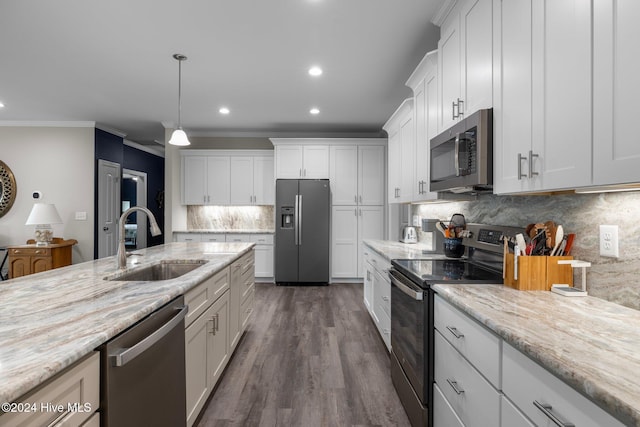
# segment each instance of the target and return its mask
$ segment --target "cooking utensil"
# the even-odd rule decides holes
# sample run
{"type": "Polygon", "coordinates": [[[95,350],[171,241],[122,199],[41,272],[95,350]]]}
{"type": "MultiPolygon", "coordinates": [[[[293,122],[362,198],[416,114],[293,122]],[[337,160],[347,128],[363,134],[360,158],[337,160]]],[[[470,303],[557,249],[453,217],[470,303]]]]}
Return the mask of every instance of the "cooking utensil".
{"type": "Polygon", "coordinates": [[[443,235],[443,236],[447,237],[447,232],[446,234],[447,228],[443,222],[440,221],[436,223],[436,229],[442,233],[443,235]]]}
{"type": "Polygon", "coordinates": [[[527,255],[526,250],[527,245],[526,244],[524,237],[522,233],[519,233],[515,235],[517,245],[520,250],[520,255],[527,255]]]}
{"type": "Polygon", "coordinates": [[[570,255],[574,240],[576,236],[574,233],[570,233],[568,236],[568,237],[565,250],[565,254],[563,254],[567,256],[570,255]]]}
{"type": "Polygon", "coordinates": [[[564,236],[563,227],[562,225],[558,225],[556,228],[556,232],[554,241],[555,243],[553,248],[550,254],[552,256],[556,255],[556,251],[557,252],[562,241],[564,236]]]}

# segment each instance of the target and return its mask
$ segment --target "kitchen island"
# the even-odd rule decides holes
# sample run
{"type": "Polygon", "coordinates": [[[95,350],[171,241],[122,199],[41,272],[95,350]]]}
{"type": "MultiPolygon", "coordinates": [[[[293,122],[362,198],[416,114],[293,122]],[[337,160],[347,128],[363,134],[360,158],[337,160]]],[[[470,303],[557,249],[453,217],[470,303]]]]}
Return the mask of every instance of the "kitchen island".
{"type": "Polygon", "coordinates": [[[253,249],[255,243],[171,243],[137,251],[127,259],[127,269],[136,269],[170,260],[174,262],[206,262],[200,267],[175,279],[151,282],[110,280],[118,277],[115,257],[86,262],[5,282],[0,287],[0,392],[0,402],[11,402],[36,387],[93,351],[99,346],[175,298],[185,293],[223,269],[253,249]]]}
{"type": "MultiPolygon", "coordinates": [[[[435,285],[434,289],[439,296],[501,338],[504,348],[513,347],[626,425],[640,425],[640,312],[594,297],[568,298],[545,291],[520,291],[500,285],[435,285]]],[[[503,374],[503,388],[509,378],[503,374]]],[[[525,389],[532,386],[528,383],[519,385],[525,389]]]]}

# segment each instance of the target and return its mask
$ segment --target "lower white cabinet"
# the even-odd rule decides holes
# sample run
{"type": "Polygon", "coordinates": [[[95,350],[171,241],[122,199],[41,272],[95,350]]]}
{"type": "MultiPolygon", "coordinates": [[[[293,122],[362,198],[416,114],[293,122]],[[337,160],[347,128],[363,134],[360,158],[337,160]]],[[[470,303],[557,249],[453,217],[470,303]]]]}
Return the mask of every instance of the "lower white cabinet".
{"type": "Polygon", "coordinates": [[[255,277],[270,280],[274,277],[274,236],[271,234],[226,234],[226,242],[252,242],[256,243],[255,250],[255,277]]]}
{"type": "Polygon", "coordinates": [[[187,426],[191,427],[195,421],[224,370],[244,331],[253,310],[254,260],[253,251],[250,251],[228,267],[189,291],[185,296],[185,302],[189,307],[189,314],[186,320],[185,341],[187,426]]]}
{"type": "Polygon", "coordinates": [[[388,271],[391,266],[390,261],[373,251],[369,246],[365,245],[363,252],[363,256],[364,286],[364,302],[375,325],[388,350],[391,351],[391,331],[390,327],[391,319],[391,309],[390,304],[391,284],[388,275],[388,271]]]}
{"type": "Polygon", "coordinates": [[[525,415],[514,406],[506,397],[502,396],[501,407],[501,413],[502,425],[506,427],[535,427],[535,425],[528,420],[525,415]]]}
{"type": "Polygon", "coordinates": [[[433,383],[433,425],[437,427],[439,426],[450,427],[464,427],[464,425],[452,407],[447,400],[437,384],[433,383]]]}
{"type": "Polygon", "coordinates": [[[99,352],[93,352],[91,355],[81,360],[54,377],[49,381],[16,401],[16,405],[36,405],[31,411],[21,410],[17,412],[0,413],[0,425],[4,427],[31,426],[68,426],[95,425],[96,419],[99,426],[99,414],[95,414],[100,404],[100,361],[99,352]],[[61,406],[65,409],[62,413],[55,410],[42,410],[40,405],[49,404],[51,408],[61,406]]]}
{"type": "Polygon", "coordinates": [[[375,270],[371,264],[371,249],[365,247],[363,254],[364,254],[363,261],[363,267],[365,271],[364,278],[364,287],[363,291],[364,299],[364,303],[368,311],[371,313],[372,309],[373,299],[373,282],[375,270]]]}

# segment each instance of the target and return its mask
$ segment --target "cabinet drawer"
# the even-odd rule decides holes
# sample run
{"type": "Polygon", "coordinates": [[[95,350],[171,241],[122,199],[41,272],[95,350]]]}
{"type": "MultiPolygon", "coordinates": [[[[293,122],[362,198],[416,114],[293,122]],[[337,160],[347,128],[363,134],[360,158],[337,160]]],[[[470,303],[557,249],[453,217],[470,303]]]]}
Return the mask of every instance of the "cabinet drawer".
{"type": "Polygon", "coordinates": [[[501,340],[494,334],[440,297],[436,295],[434,303],[434,326],[442,335],[448,341],[484,376],[498,389],[501,389],[500,374],[501,340]]]}
{"type": "Polygon", "coordinates": [[[174,233],[174,238],[176,242],[200,242],[201,240],[201,235],[197,233],[174,233]]]}
{"type": "Polygon", "coordinates": [[[253,236],[249,234],[227,234],[226,237],[226,242],[253,242],[253,236]]]}
{"type": "Polygon", "coordinates": [[[208,309],[208,307],[216,301],[229,287],[229,266],[212,277],[201,283],[194,288],[188,291],[185,295],[185,303],[189,308],[185,321],[185,327],[189,326],[192,322],[208,309]]]}
{"type": "Polygon", "coordinates": [[[211,278],[207,280],[208,285],[211,289],[213,297],[213,301],[217,300],[229,287],[230,281],[230,270],[228,267],[218,273],[211,278]]]}
{"type": "Polygon", "coordinates": [[[241,319],[241,330],[244,331],[247,326],[254,309],[255,288],[252,287],[247,296],[244,300],[241,305],[241,309],[240,313],[241,319]]]}
{"type": "Polygon", "coordinates": [[[200,241],[205,242],[224,242],[226,241],[225,234],[201,233],[200,237],[200,241]]]}
{"type": "Polygon", "coordinates": [[[51,256],[51,248],[17,248],[15,249],[10,249],[10,255],[21,256],[51,256]]]}
{"type": "Polygon", "coordinates": [[[595,426],[622,426],[623,424],[610,415],[538,364],[510,345],[504,342],[503,349],[503,393],[535,424],[541,426],[552,426],[551,414],[564,421],[582,427],[595,426]],[[541,406],[551,405],[550,409],[546,409],[541,406]]]}
{"type": "Polygon", "coordinates": [[[490,426],[498,426],[500,421],[500,394],[437,330],[434,334],[435,338],[434,353],[435,357],[434,378],[444,395],[463,423],[467,425],[490,426]]]}
{"type": "Polygon", "coordinates": [[[503,396],[501,403],[501,412],[502,426],[507,427],[535,427],[508,399],[503,396]]]}
{"type": "Polygon", "coordinates": [[[433,422],[434,426],[460,427],[464,427],[464,425],[451,406],[440,389],[437,384],[434,384],[433,403],[433,422]]]}
{"type": "Polygon", "coordinates": [[[274,241],[274,236],[271,234],[257,234],[253,235],[253,241],[261,245],[273,245],[274,241]]]}
{"type": "Polygon", "coordinates": [[[92,413],[99,409],[100,399],[100,360],[98,352],[94,352],[91,356],[69,368],[57,376],[52,380],[32,393],[17,401],[37,405],[35,412],[11,412],[0,415],[0,424],[4,427],[24,426],[61,425],[80,425],[91,417],[92,413]],[[57,407],[61,404],[64,409],[61,413],[55,410],[45,411],[40,409],[40,404],[50,404],[57,407]],[[75,411],[69,409],[76,407],[75,411]]]}

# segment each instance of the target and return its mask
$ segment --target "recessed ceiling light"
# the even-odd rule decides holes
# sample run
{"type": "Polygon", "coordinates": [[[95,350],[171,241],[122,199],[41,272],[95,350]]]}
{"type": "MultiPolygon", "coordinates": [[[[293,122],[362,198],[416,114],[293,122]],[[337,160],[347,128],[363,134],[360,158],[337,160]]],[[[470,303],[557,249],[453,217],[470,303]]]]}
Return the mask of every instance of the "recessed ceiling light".
{"type": "Polygon", "coordinates": [[[6,107],[5,106],[0,100],[0,108],[6,107]]]}
{"type": "Polygon", "coordinates": [[[323,72],[321,68],[317,66],[314,66],[310,68],[308,72],[311,76],[318,76],[322,75],[323,72]]]}
{"type": "Polygon", "coordinates": [[[229,108],[225,107],[221,107],[219,110],[219,113],[222,114],[226,115],[230,113],[230,112],[229,108]]]}
{"type": "Polygon", "coordinates": [[[310,114],[314,115],[318,115],[320,112],[321,111],[317,108],[311,108],[309,112],[310,112],[310,114]]]}

